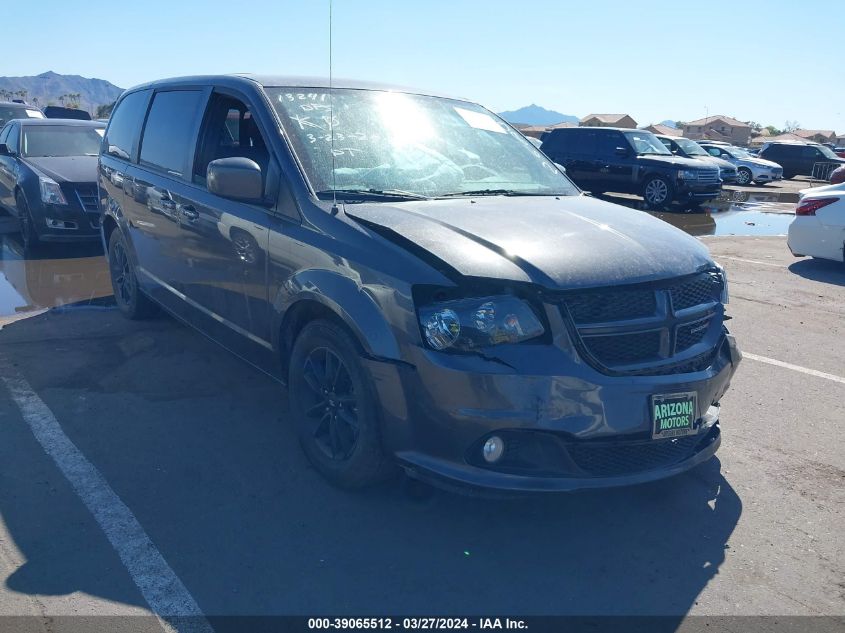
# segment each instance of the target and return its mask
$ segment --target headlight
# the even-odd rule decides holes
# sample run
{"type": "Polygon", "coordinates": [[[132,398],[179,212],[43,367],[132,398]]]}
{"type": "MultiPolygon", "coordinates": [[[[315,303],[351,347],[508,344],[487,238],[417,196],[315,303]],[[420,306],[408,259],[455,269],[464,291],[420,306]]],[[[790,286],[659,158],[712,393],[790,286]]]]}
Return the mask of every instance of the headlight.
{"type": "Polygon", "coordinates": [[[419,310],[419,318],[424,340],[429,347],[436,350],[442,350],[450,348],[467,351],[503,343],[517,343],[541,336],[545,331],[540,321],[528,303],[515,297],[507,296],[497,296],[444,302],[424,307],[419,310]]]}
{"type": "Polygon", "coordinates": [[[678,178],[684,180],[694,180],[698,179],[698,172],[693,170],[680,170],[678,173],[678,178]]]}
{"type": "Polygon", "coordinates": [[[722,280],[722,290],[720,299],[723,304],[728,305],[729,301],[728,278],[726,272],[723,267],[716,263],[717,268],[722,280]]]}
{"type": "Polygon", "coordinates": [[[65,198],[58,184],[53,180],[47,177],[41,176],[39,180],[41,199],[44,203],[58,205],[66,205],[67,203],[65,198]]]}

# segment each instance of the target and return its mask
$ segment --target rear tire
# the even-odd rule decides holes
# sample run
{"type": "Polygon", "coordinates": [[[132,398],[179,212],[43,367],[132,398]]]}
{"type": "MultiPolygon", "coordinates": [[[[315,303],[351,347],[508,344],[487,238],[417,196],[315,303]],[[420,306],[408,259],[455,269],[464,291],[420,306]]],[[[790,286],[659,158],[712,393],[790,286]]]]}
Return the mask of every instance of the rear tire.
{"type": "Polygon", "coordinates": [[[19,230],[25,252],[31,252],[41,245],[41,241],[39,237],[27,202],[22,193],[18,192],[15,197],[16,203],[16,209],[18,214],[19,230]]]}
{"type": "Polygon", "coordinates": [[[126,243],[119,229],[114,229],[111,234],[109,241],[108,260],[113,292],[118,307],[124,316],[132,320],[141,320],[149,318],[157,313],[158,307],[140,290],[135,272],[130,260],[126,243]]]}
{"type": "Polygon", "coordinates": [[[342,488],[352,489],[365,487],[383,480],[392,473],[392,463],[382,450],[380,423],[381,407],[370,377],[362,362],[356,343],[344,328],[328,320],[318,320],[307,324],[297,337],[290,357],[289,374],[290,407],[294,418],[301,446],[312,465],[330,482],[342,488]]]}

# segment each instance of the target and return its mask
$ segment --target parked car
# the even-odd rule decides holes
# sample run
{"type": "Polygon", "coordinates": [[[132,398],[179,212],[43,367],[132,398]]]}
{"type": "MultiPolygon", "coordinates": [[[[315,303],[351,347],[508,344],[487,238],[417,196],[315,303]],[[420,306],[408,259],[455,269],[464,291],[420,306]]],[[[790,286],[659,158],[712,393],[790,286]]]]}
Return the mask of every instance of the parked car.
{"type": "Polygon", "coordinates": [[[796,216],[788,229],[788,247],[795,256],[809,256],[841,262],[845,261],[845,185],[840,184],[805,190],[796,209],[796,216]]]}
{"type": "Polygon", "coordinates": [[[105,126],[99,123],[56,119],[15,119],[6,124],[0,132],[0,203],[19,219],[21,236],[25,246],[31,248],[40,242],[95,241],[99,239],[99,211],[96,182],[97,172],[97,155],[105,126]]]}
{"type": "Polygon", "coordinates": [[[746,185],[752,183],[762,185],[768,182],[773,182],[783,178],[783,169],[778,163],[759,157],[753,156],[743,149],[735,146],[718,144],[708,141],[703,141],[699,143],[710,155],[730,162],[736,166],[738,175],[737,184],[746,185]]]}
{"type": "Polygon", "coordinates": [[[70,119],[79,120],[91,120],[91,116],[87,111],[77,108],[49,105],[44,108],[43,113],[46,118],[70,119]]]}
{"type": "Polygon", "coordinates": [[[716,165],[719,169],[719,174],[723,183],[733,183],[737,181],[737,168],[731,163],[722,159],[712,156],[694,141],[683,137],[673,137],[662,135],[656,135],[659,140],[669,149],[671,153],[682,157],[703,160],[716,165]]]}
{"type": "Polygon", "coordinates": [[[697,203],[717,198],[722,190],[718,167],[698,160],[673,155],[653,133],[647,131],[618,128],[579,127],[554,129],[546,136],[541,149],[549,158],[565,167],[567,173],[580,188],[596,193],[608,191],[641,194],[648,205],[657,208],[665,206],[676,200],[697,203]]]}
{"type": "Polygon", "coordinates": [[[835,147],[833,151],[837,156],[841,158],[845,158],[845,147],[835,147]]]}
{"type": "Polygon", "coordinates": [[[39,119],[44,118],[44,114],[37,108],[33,106],[16,102],[4,102],[0,101],[0,126],[13,119],[23,119],[32,118],[39,119]]]}
{"type": "MultiPolygon", "coordinates": [[[[476,103],[362,83],[322,81],[281,77],[217,76],[157,81],[128,90],[117,102],[102,146],[99,183],[103,197],[102,228],[117,304],[128,318],[143,318],[158,304],[289,385],[291,417],[306,455],[320,473],[339,486],[358,487],[379,480],[397,463],[415,477],[454,487],[547,491],[628,484],[674,475],[708,459],[719,446],[718,404],[741,357],[725,327],[726,277],[698,240],[655,218],[586,196],[521,134],[476,103]],[[113,183],[115,171],[138,186],[166,189],[175,208],[175,221],[163,217],[113,183]],[[226,137],[227,118],[237,113],[236,139],[226,137]]],[[[669,157],[684,169],[705,171],[698,161],[669,157]]]]}
{"type": "Polygon", "coordinates": [[[788,179],[793,178],[798,175],[810,176],[823,180],[827,180],[833,170],[840,165],[845,164],[845,159],[839,157],[829,148],[820,144],[781,143],[774,142],[764,144],[759,155],[764,159],[774,161],[783,166],[784,177],[788,179]]]}

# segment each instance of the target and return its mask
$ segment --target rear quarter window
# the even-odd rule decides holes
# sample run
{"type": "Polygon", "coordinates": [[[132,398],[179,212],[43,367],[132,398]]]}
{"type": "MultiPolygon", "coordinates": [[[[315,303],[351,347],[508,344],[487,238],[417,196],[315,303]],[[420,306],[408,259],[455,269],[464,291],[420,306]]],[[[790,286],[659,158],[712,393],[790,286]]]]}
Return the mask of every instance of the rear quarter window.
{"type": "Polygon", "coordinates": [[[142,90],[128,95],[118,104],[110,119],[103,143],[103,153],[126,160],[130,160],[132,155],[135,142],[141,127],[149,96],[149,90],[142,90]]]}

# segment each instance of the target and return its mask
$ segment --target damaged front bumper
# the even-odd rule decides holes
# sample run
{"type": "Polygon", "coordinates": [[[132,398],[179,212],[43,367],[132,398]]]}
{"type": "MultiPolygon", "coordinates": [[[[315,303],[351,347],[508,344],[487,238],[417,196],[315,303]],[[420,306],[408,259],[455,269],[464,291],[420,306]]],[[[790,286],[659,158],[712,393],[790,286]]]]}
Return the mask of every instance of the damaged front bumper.
{"type": "Polygon", "coordinates": [[[369,364],[384,409],[383,438],[385,449],[394,455],[411,476],[444,487],[465,491],[565,491],[636,484],[671,476],[692,468],[712,457],[720,445],[719,401],[727,389],[741,357],[732,335],[724,334],[711,366],[692,373],[664,375],[612,376],[601,373],[555,346],[537,346],[531,355],[531,374],[492,359],[442,354],[420,349],[409,365],[390,365],[372,360],[369,364]],[[695,391],[698,404],[696,434],[674,439],[652,440],[649,401],[652,395],[695,391]],[[502,458],[495,463],[486,463],[482,456],[483,443],[494,434],[506,445],[502,458]]]}

